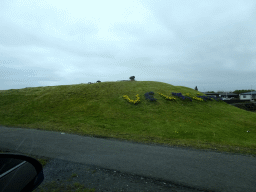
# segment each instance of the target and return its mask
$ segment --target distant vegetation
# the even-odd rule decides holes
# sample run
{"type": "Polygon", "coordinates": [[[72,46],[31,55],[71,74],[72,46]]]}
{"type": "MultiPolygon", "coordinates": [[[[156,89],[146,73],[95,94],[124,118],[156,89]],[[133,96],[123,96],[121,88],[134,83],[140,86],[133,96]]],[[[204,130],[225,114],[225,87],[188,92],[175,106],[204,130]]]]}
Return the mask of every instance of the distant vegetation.
{"type": "Polygon", "coordinates": [[[218,92],[210,91],[205,92],[208,93],[219,93],[226,92],[230,93],[239,94],[249,92],[254,91],[256,90],[236,90],[234,91],[216,91],[218,92]]]}
{"type": "Polygon", "coordinates": [[[236,90],[232,93],[239,94],[244,93],[254,91],[256,90],[236,90]]]}
{"type": "Polygon", "coordinates": [[[150,81],[122,81],[118,82],[104,82],[92,84],[65,85],[61,86],[38,87],[21,89],[15,89],[0,91],[0,124],[3,126],[20,127],[44,130],[49,130],[99,137],[119,138],[118,139],[135,141],[143,143],[155,143],[204,149],[208,149],[241,153],[256,154],[256,113],[243,110],[227,104],[225,102],[212,100],[205,97],[202,93],[190,88],[163,83],[150,81]]]}

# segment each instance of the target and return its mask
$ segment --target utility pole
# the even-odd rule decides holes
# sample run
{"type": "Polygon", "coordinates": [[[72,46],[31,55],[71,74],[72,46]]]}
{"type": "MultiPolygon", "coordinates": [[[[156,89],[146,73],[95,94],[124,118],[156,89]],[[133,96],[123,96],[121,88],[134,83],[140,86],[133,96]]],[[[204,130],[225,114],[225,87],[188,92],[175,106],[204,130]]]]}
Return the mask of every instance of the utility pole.
{"type": "Polygon", "coordinates": [[[252,84],[251,86],[251,102],[252,100],[252,84]]]}

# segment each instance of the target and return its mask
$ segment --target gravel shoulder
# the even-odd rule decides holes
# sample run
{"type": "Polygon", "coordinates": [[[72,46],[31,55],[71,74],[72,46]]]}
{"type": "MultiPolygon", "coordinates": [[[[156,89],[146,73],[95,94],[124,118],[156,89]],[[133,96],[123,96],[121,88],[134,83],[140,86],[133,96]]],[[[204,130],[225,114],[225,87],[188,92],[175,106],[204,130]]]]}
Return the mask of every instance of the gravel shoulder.
{"type": "MultiPolygon", "coordinates": [[[[93,189],[100,192],[107,191],[140,192],[153,192],[157,191],[170,192],[198,192],[203,190],[192,189],[188,187],[176,185],[167,181],[156,180],[152,178],[142,177],[144,176],[135,175],[124,173],[118,171],[101,168],[96,166],[77,163],[67,161],[58,159],[51,159],[44,168],[45,180],[40,187],[35,191],[40,191],[40,189],[44,189],[46,191],[52,191],[55,187],[47,187],[47,183],[52,183],[53,181],[57,184],[57,188],[59,188],[63,185],[62,190],[68,190],[67,186],[73,185],[75,183],[79,183],[86,187],[86,188],[93,189]]],[[[71,191],[73,189],[68,189],[71,191]]]]}

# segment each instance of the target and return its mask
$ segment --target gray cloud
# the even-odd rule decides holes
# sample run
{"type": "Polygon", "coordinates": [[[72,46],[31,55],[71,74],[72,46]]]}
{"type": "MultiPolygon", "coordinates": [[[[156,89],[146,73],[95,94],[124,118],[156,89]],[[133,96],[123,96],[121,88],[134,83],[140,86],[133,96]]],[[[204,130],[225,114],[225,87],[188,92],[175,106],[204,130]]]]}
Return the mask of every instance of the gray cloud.
{"type": "Polygon", "coordinates": [[[103,1],[87,2],[76,0],[72,3],[57,1],[12,1],[2,0],[0,4],[0,25],[1,29],[0,34],[0,89],[21,88],[31,86],[40,86],[83,83],[100,81],[114,81],[129,78],[132,74],[139,80],[161,81],[175,85],[193,88],[198,85],[199,91],[248,89],[252,86],[256,88],[254,77],[256,70],[255,62],[256,42],[255,38],[256,28],[254,24],[256,15],[256,3],[252,1],[201,1],[197,0],[191,1],[170,1],[166,0],[158,1],[126,1],[122,3],[112,0],[107,3],[103,1]]]}

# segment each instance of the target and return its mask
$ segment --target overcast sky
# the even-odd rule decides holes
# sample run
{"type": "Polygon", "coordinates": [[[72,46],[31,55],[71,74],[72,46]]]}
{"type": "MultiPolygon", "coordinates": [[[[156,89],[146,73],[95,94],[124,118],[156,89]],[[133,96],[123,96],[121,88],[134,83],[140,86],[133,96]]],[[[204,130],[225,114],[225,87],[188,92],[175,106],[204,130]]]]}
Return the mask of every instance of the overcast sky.
{"type": "Polygon", "coordinates": [[[200,91],[232,91],[239,89],[256,89],[256,0],[250,0],[124,0],[0,0],[0,90],[25,88],[30,87],[77,84],[100,81],[107,81],[128,80],[130,76],[135,76],[136,81],[158,81],[168,83],[177,86],[185,86],[194,89],[196,85],[200,91]]]}

